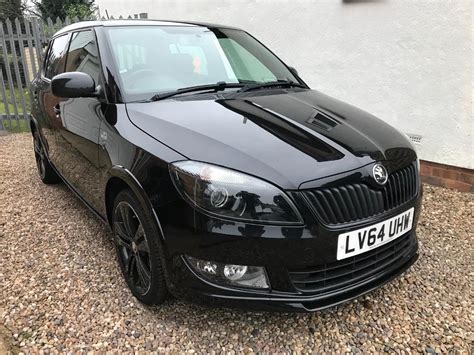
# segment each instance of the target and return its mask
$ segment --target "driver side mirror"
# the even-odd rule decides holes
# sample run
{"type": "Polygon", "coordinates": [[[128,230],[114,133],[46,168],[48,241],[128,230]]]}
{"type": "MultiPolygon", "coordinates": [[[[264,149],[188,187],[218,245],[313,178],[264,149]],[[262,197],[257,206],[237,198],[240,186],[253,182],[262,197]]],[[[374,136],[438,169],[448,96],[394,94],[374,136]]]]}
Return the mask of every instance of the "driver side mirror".
{"type": "Polygon", "coordinates": [[[59,74],[53,77],[51,83],[51,90],[54,95],[60,97],[70,98],[87,97],[94,97],[98,96],[95,83],[93,78],[89,74],[81,72],[64,72],[66,73],[59,74]]]}

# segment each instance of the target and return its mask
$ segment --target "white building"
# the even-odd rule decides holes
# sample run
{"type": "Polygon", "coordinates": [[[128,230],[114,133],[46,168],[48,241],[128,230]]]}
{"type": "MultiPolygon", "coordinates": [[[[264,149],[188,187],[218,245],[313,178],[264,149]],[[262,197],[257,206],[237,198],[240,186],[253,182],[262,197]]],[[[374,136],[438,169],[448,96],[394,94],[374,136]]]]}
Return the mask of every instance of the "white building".
{"type": "Polygon", "coordinates": [[[473,68],[473,2],[469,0],[448,1],[410,0],[326,0],[322,1],[210,0],[177,0],[173,1],[153,0],[96,0],[101,16],[108,14],[115,17],[146,13],[150,19],[192,20],[233,25],[247,30],[267,45],[288,64],[296,67],[303,79],[313,88],[364,109],[420,140],[416,146],[422,159],[434,162],[474,169],[473,68]]]}

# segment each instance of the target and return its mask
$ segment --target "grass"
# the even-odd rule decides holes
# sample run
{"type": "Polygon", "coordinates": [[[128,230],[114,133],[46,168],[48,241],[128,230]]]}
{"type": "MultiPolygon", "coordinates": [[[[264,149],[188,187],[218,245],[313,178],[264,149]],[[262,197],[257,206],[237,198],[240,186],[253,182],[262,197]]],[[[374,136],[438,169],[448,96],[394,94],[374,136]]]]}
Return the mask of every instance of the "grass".
{"type": "MultiPolygon", "coordinates": [[[[17,121],[14,114],[14,106],[11,99],[11,91],[7,89],[6,92],[6,97],[8,106],[8,110],[11,118],[10,120],[3,120],[2,123],[5,130],[16,133],[21,132],[25,132],[29,131],[28,123],[26,119],[21,119],[17,121]]],[[[17,106],[18,114],[23,115],[23,108],[21,96],[21,90],[15,89],[13,93],[17,106]]],[[[25,99],[25,105],[28,113],[30,112],[31,106],[29,98],[29,94],[27,90],[23,90],[23,95],[25,99]]],[[[6,114],[6,104],[3,100],[3,98],[0,94],[0,116],[6,114]]]]}
{"type": "MultiPolygon", "coordinates": [[[[15,88],[13,92],[14,100],[16,102],[19,113],[23,113],[22,96],[24,97],[27,111],[30,111],[31,107],[30,99],[28,90],[24,89],[23,90],[23,95],[19,89],[15,88]]],[[[14,111],[13,110],[13,103],[11,97],[11,91],[10,89],[6,89],[6,98],[10,112],[11,115],[14,111]]],[[[5,103],[3,99],[2,95],[0,95],[0,114],[5,113],[5,103]]]]}
{"type": "MultiPolygon", "coordinates": [[[[5,106],[4,102],[0,102],[0,114],[4,114],[6,113],[5,106]]],[[[8,106],[8,108],[11,115],[14,111],[14,107],[13,105],[9,103],[8,106]]]]}
{"type": "Polygon", "coordinates": [[[18,122],[16,119],[12,119],[11,121],[7,120],[3,120],[2,123],[3,125],[3,129],[13,133],[29,132],[29,125],[27,120],[21,118],[18,122]]]}

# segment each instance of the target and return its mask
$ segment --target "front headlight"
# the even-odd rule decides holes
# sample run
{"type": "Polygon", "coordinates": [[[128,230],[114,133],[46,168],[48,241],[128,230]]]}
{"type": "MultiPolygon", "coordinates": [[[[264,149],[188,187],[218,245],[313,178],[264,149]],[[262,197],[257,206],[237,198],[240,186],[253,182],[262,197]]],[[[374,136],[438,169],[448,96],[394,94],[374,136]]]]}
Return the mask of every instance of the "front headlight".
{"type": "Polygon", "coordinates": [[[276,187],[266,182],[251,176],[225,168],[195,161],[181,161],[170,164],[170,173],[175,185],[185,199],[193,205],[211,214],[252,223],[293,224],[302,224],[303,221],[297,209],[287,195],[276,187]]]}

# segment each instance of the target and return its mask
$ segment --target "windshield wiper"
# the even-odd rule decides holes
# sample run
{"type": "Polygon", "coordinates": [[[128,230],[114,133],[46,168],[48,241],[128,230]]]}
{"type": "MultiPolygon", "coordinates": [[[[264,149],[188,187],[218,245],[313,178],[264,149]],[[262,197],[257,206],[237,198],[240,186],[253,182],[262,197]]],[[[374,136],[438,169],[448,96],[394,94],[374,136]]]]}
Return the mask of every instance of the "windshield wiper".
{"type": "Polygon", "coordinates": [[[194,86],[182,88],[173,91],[161,93],[155,95],[150,98],[150,101],[156,101],[168,98],[177,95],[184,93],[207,90],[213,90],[214,92],[226,90],[224,89],[229,88],[241,88],[246,85],[239,83],[228,83],[221,81],[223,82],[218,82],[214,84],[210,84],[194,86]]]}
{"type": "Polygon", "coordinates": [[[254,85],[247,85],[240,90],[240,92],[244,92],[263,88],[278,87],[296,87],[305,88],[307,87],[297,82],[286,80],[280,79],[276,81],[259,83],[254,85]]]}

